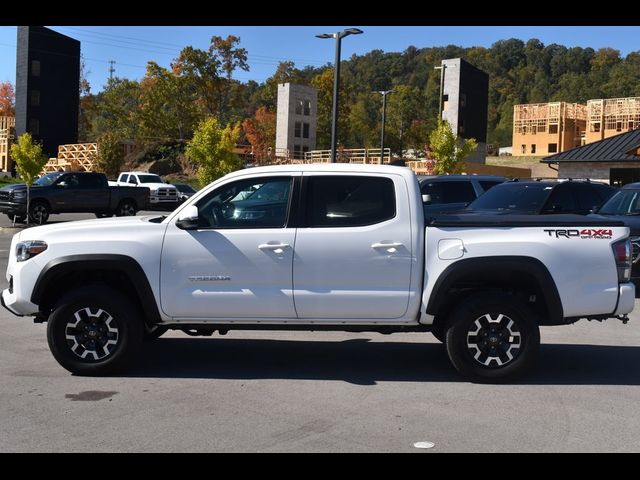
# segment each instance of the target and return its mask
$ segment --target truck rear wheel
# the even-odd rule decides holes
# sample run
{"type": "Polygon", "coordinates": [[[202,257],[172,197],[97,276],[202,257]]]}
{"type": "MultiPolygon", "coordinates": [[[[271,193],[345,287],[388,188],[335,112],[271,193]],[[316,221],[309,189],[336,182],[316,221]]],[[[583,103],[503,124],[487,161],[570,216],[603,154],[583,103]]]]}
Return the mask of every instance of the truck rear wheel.
{"type": "Polygon", "coordinates": [[[452,312],[446,334],[446,345],[449,358],[457,370],[472,381],[483,383],[500,383],[510,381],[523,374],[534,362],[538,352],[540,343],[539,327],[533,314],[525,304],[509,295],[482,294],[469,297],[452,312]]]}
{"type": "Polygon", "coordinates": [[[120,217],[123,216],[135,216],[137,212],[136,206],[134,202],[130,200],[123,200],[118,206],[116,210],[116,216],[120,217]]]}
{"type": "Polygon", "coordinates": [[[119,292],[110,288],[101,286],[90,286],[78,289],[69,293],[56,304],[48,320],[47,337],[50,349],[59,364],[72,373],[79,375],[96,376],[107,375],[124,368],[138,349],[142,341],[144,326],[130,300],[119,292]]]}

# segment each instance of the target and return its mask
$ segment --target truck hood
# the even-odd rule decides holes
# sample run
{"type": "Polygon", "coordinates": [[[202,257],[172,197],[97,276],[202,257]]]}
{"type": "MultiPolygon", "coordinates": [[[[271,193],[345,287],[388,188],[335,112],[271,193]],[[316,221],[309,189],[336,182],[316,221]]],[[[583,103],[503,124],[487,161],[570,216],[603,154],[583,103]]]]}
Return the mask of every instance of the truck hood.
{"type": "Polygon", "coordinates": [[[142,183],[137,186],[142,187],[146,187],[153,191],[162,188],[167,188],[176,190],[178,189],[174,186],[170,184],[162,183],[142,183]]]}
{"type": "Polygon", "coordinates": [[[156,228],[161,224],[157,223],[149,222],[150,219],[161,217],[158,215],[151,215],[147,216],[119,217],[74,221],[52,224],[28,228],[19,233],[19,241],[32,240],[45,240],[49,237],[61,234],[67,237],[78,236],[82,235],[100,237],[100,232],[105,231],[112,233],[119,229],[125,231],[140,228],[156,228]]]}

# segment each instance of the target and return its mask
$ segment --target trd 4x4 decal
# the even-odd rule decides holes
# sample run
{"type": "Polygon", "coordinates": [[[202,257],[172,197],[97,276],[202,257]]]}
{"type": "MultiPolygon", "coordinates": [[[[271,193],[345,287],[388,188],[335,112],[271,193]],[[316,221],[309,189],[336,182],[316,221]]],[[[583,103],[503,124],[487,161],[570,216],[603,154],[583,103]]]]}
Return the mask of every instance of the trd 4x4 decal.
{"type": "Polygon", "coordinates": [[[613,234],[612,229],[584,229],[580,230],[578,229],[544,229],[543,231],[547,233],[549,237],[561,238],[568,238],[576,237],[584,239],[611,239],[613,234]]]}

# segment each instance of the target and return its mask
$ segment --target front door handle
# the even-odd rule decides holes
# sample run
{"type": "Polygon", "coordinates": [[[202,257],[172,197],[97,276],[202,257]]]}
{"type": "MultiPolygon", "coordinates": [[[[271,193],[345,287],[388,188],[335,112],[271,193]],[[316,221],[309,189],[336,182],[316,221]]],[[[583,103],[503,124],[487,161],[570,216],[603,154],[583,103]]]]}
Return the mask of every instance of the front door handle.
{"type": "Polygon", "coordinates": [[[263,251],[267,250],[268,251],[272,251],[275,253],[279,254],[283,253],[285,248],[290,248],[290,244],[278,243],[269,243],[265,244],[261,244],[257,247],[263,251]]]}
{"type": "Polygon", "coordinates": [[[388,253],[393,253],[397,251],[398,248],[403,246],[403,244],[399,242],[390,242],[388,243],[375,243],[371,245],[371,248],[376,249],[387,249],[388,253]]]}

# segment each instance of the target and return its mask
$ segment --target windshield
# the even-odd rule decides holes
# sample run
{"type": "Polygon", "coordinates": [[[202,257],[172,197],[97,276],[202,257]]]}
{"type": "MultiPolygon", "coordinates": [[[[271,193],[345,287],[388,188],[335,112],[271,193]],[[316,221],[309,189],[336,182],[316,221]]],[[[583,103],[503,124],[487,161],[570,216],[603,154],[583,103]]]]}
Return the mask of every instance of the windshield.
{"type": "Polygon", "coordinates": [[[53,173],[50,173],[43,176],[34,182],[34,185],[43,186],[48,186],[52,184],[58,178],[62,175],[63,175],[63,172],[57,172],[53,173]]]}
{"type": "Polygon", "coordinates": [[[468,206],[468,210],[494,210],[524,213],[538,213],[542,208],[553,188],[553,186],[541,183],[537,184],[505,183],[492,188],[477,199],[468,206]]]}
{"type": "Polygon", "coordinates": [[[139,182],[142,183],[164,183],[160,176],[156,175],[138,175],[139,182]]]}
{"type": "Polygon", "coordinates": [[[600,209],[597,213],[607,215],[640,215],[640,190],[620,190],[613,195],[600,209]]]}

